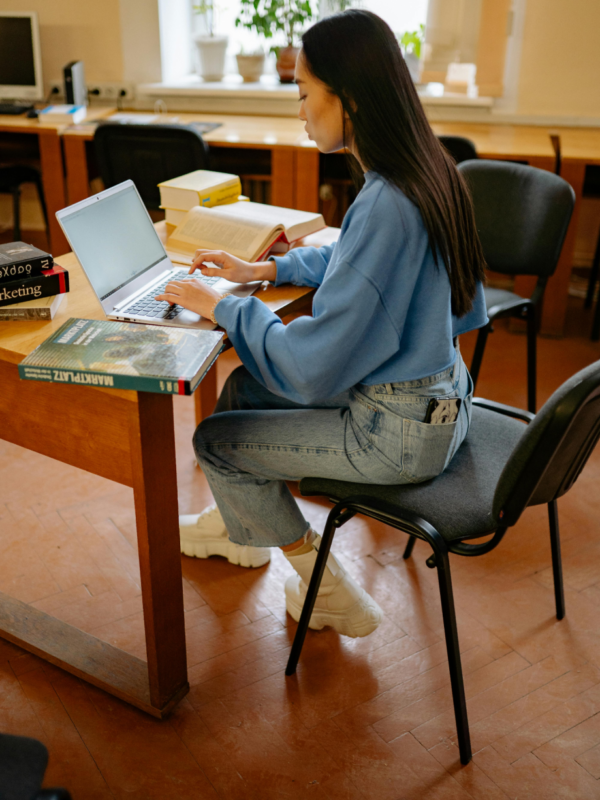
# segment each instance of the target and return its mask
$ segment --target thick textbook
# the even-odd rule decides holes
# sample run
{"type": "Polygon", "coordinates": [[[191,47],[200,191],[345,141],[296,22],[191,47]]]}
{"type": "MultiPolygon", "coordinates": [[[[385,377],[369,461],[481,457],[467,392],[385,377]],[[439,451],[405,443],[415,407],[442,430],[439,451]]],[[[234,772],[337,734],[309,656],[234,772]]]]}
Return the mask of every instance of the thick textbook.
{"type": "Polygon", "coordinates": [[[251,202],[239,202],[213,208],[204,208],[197,206],[191,209],[167,240],[167,248],[172,259],[184,263],[190,263],[197,248],[223,250],[233,255],[250,262],[259,260],[275,246],[275,252],[286,252],[290,244],[325,227],[325,221],[321,214],[296,210],[251,202]]]}
{"type": "Polygon", "coordinates": [[[20,278],[43,274],[45,270],[51,269],[53,265],[53,259],[52,255],[29,244],[20,241],[0,245],[0,282],[10,281],[20,278]]]}
{"type": "Polygon", "coordinates": [[[52,320],[65,294],[57,294],[59,295],[50,296],[5,306],[0,308],[0,321],[37,320],[52,320]]]}
{"type": "Polygon", "coordinates": [[[40,123],[45,124],[74,125],[86,119],[87,111],[86,106],[78,105],[62,104],[64,105],[51,105],[41,110],[38,115],[38,119],[40,123]]]}
{"type": "Polygon", "coordinates": [[[158,184],[161,197],[161,207],[186,211],[197,205],[206,207],[235,202],[241,194],[241,182],[239,176],[233,174],[216,172],[207,170],[198,170],[158,184]]]}
{"type": "Polygon", "coordinates": [[[19,364],[19,374],[22,379],[133,390],[169,394],[189,395],[195,390],[222,348],[224,333],[220,332],[117,322],[108,320],[92,320],[71,318],[19,364]]]}
{"type": "Polygon", "coordinates": [[[67,270],[54,263],[53,269],[46,270],[40,275],[29,276],[0,283],[0,307],[6,306],[27,300],[50,296],[58,294],[63,294],[69,291],[69,276],[67,270]]]}
{"type": "MultiPolygon", "coordinates": [[[[165,221],[173,229],[181,223],[188,212],[183,210],[165,207],[165,221]]],[[[249,197],[244,195],[240,195],[230,202],[249,202],[249,197]]]]}

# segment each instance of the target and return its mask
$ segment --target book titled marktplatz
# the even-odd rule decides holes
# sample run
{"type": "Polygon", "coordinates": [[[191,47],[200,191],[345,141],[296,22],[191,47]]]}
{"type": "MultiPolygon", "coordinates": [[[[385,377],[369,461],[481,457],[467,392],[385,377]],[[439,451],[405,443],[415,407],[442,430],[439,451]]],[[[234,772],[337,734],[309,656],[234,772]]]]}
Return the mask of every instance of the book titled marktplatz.
{"type": "Polygon", "coordinates": [[[63,294],[69,291],[69,275],[67,271],[55,263],[52,268],[44,271],[41,275],[27,276],[0,282],[0,307],[22,302],[28,300],[37,299],[54,295],[63,294]]]}
{"type": "Polygon", "coordinates": [[[20,241],[0,245],[0,283],[24,277],[30,277],[42,274],[53,267],[53,259],[52,255],[29,244],[20,241]]]}
{"type": "Polygon", "coordinates": [[[126,323],[107,320],[92,320],[71,318],[19,364],[19,374],[22,379],[172,394],[189,395],[194,391],[223,347],[224,332],[126,323]]]}

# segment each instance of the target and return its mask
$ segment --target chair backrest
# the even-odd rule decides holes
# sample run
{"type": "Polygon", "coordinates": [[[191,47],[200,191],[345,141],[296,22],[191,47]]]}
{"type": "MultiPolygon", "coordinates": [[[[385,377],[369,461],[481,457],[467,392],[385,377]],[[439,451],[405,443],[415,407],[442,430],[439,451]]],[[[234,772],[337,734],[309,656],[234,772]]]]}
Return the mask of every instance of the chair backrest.
{"type": "Polygon", "coordinates": [[[469,160],[477,159],[478,155],[474,143],[470,140],[464,137],[458,136],[437,136],[440,142],[450,154],[454,160],[456,164],[469,160]]]}
{"type": "Polygon", "coordinates": [[[530,424],[516,446],[501,474],[494,497],[494,515],[504,524],[513,526],[526,506],[547,503],[559,498],[571,488],[585,465],[600,436],[600,360],[577,373],[562,385],[547,401],[530,424]]]}
{"type": "Polygon", "coordinates": [[[158,125],[124,124],[112,122],[97,125],[94,142],[99,171],[106,188],[116,185],[128,179],[134,182],[147,208],[153,210],[160,208],[160,194],[157,183],[200,169],[208,168],[208,148],[201,135],[191,126],[170,124],[158,125]]]}
{"type": "Polygon", "coordinates": [[[575,202],[575,194],[570,185],[560,177],[550,172],[511,162],[480,159],[459,164],[458,168],[471,190],[477,227],[488,267],[494,271],[507,274],[528,274],[547,278],[553,274],[558,261],[575,202]]]}

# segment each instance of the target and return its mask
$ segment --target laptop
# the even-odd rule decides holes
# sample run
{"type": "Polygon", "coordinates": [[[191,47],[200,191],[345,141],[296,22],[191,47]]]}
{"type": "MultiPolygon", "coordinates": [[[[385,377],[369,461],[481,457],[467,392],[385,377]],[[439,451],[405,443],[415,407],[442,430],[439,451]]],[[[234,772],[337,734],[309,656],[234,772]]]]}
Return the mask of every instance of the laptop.
{"type": "Polygon", "coordinates": [[[228,292],[240,297],[249,296],[260,286],[260,282],[248,284],[232,283],[223,278],[202,276],[199,271],[188,277],[189,268],[172,263],[156,231],[148,213],[133,182],[129,180],[57,212],[56,217],[73,251],[76,255],[104,311],[109,319],[171,326],[214,329],[215,325],[194,312],[153,299],[163,292],[166,284],[173,280],[198,279],[221,294],[228,292]]]}

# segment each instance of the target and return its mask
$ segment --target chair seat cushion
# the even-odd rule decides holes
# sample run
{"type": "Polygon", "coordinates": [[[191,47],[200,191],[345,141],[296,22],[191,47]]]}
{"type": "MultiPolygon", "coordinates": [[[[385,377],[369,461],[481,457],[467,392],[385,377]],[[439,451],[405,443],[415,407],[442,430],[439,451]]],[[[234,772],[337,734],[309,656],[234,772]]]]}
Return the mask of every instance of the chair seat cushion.
{"type": "Polygon", "coordinates": [[[522,305],[528,302],[527,298],[524,298],[519,295],[509,291],[497,288],[485,287],[484,292],[486,308],[488,315],[496,316],[502,313],[502,311],[509,311],[514,308],[522,305]]]}
{"type": "Polygon", "coordinates": [[[525,423],[473,405],[472,420],[468,435],[447,468],[440,476],[420,484],[384,485],[361,484],[317,478],[305,478],[299,483],[302,495],[324,495],[337,501],[359,496],[397,506],[400,519],[403,509],[409,511],[427,521],[448,541],[485,535],[496,530],[498,525],[492,511],[495,490],[501,473],[514,448],[526,429],[525,423]]]}

